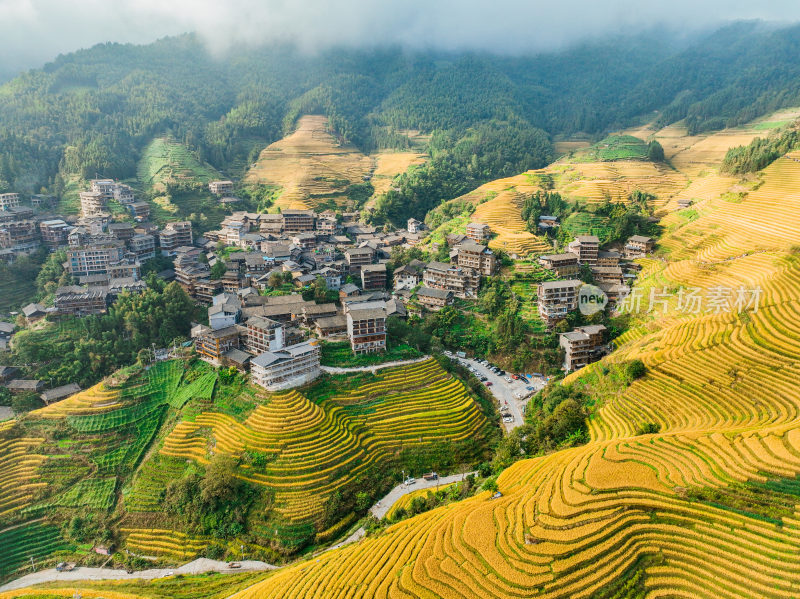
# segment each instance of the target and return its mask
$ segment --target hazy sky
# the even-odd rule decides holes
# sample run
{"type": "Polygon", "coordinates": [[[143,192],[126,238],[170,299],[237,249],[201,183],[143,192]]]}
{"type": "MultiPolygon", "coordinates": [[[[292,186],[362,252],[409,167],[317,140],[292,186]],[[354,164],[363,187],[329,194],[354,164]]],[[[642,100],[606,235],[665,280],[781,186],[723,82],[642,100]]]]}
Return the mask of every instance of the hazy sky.
{"type": "Polygon", "coordinates": [[[223,52],[231,42],[259,43],[264,41],[291,40],[314,50],[333,44],[401,43],[413,46],[491,50],[505,53],[559,47],[585,38],[661,24],[679,29],[694,29],[736,19],[800,20],[800,2],[794,0],[613,0],[315,0],[0,0],[0,72],[41,65],[59,54],[107,41],[148,42],[167,35],[197,30],[215,52],[223,52]]]}

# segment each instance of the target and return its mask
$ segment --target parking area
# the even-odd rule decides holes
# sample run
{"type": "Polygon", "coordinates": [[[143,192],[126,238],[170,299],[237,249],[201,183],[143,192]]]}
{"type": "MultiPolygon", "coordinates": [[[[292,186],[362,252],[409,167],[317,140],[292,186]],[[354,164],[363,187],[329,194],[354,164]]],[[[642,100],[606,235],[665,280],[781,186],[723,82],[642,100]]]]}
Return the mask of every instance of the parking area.
{"type": "Polygon", "coordinates": [[[449,353],[450,358],[458,361],[482,381],[497,399],[500,405],[503,424],[508,432],[522,425],[524,421],[524,412],[530,398],[545,386],[547,381],[544,377],[522,375],[505,372],[484,360],[480,361],[472,358],[460,357],[449,353]]]}

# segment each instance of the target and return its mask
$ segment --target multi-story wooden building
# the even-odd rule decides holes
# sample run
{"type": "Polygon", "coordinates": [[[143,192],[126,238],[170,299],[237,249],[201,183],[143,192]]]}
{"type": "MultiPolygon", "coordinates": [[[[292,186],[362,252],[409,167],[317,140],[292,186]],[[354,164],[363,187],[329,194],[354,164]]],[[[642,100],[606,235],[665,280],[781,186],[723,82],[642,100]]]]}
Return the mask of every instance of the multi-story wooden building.
{"type": "Polygon", "coordinates": [[[215,195],[222,196],[226,196],[232,194],[234,191],[234,182],[227,180],[223,180],[219,181],[213,181],[209,182],[208,187],[210,192],[215,195]]]}
{"type": "Polygon", "coordinates": [[[137,201],[139,202],[134,202],[128,205],[128,207],[131,213],[137,221],[143,221],[149,218],[150,214],[150,206],[147,202],[143,201],[137,201]]]}
{"type": "Polygon", "coordinates": [[[349,271],[352,275],[361,271],[362,266],[368,265],[372,263],[374,258],[374,250],[366,245],[365,247],[351,248],[345,251],[345,259],[348,265],[349,271]]]}
{"type": "Polygon", "coordinates": [[[466,226],[466,237],[478,244],[481,244],[489,240],[491,233],[490,226],[484,223],[472,222],[466,226]]]}
{"type": "Polygon", "coordinates": [[[166,223],[164,230],[159,233],[159,244],[163,255],[173,255],[178,248],[184,246],[191,246],[193,242],[192,226],[190,221],[178,221],[166,223]]]}
{"type": "Polygon", "coordinates": [[[67,249],[68,270],[73,276],[77,276],[109,273],[110,266],[123,260],[125,253],[125,247],[123,242],[108,236],[89,236],[84,245],[72,246],[67,249]]]}
{"type": "Polygon", "coordinates": [[[347,311],[347,330],[351,345],[352,351],[356,354],[380,352],[386,350],[386,310],[379,308],[361,308],[355,306],[347,311]]]}
{"type": "Polygon", "coordinates": [[[315,227],[315,216],[313,211],[309,210],[283,210],[281,214],[283,218],[283,233],[290,234],[306,232],[313,232],[315,227]]]}
{"type": "Polygon", "coordinates": [[[620,266],[592,266],[591,270],[595,283],[600,283],[623,284],[624,279],[622,270],[620,266]]]}
{"type": "Polygon", "coordinates": [[[561,254],[545,255],[539,256],[539,264],[544,268],[553,272],[560,278],[576,275],[580,272],[580,266],[578,262],[578,256],[571,252],[561,254]]]}
{"type": "Polygon", "coordinates": [[[424,285],[431,288],[452,291],[454,296],[462,299],[477,297],[480,280],[480,276],[477,270],[434,261],[428,264],[423,274],[423,281],[424,285]]]}
{"type": "Polygon", "coordinates": [[[563,281],[552,281],[540,283],[538,287],[538,310],[541,317],[549,327],[567,316],[567,314],[578,307],[579,288],[583,285],[582,281],[572,279],[563,281]]]}
{"type": "Polygon", "coordinates": [[[577,236],[575,240],[568,245],[568,250],[578,256],[578,260],[581,265],[585,264],[591,266],[596,265],[599,251],[599,237],[592,235],[586,235],[582,236],[577,236]]]}
{"type": "Polygon", "coordinates": [[[79,193],[81,209],[81,213],[84,218],[88,218],[106,214],[105,210],[107,199],[105,195],[99,191],[83,191],[79,193]]]}
{"type": "Polygon", "coordinates": [[[626,260],[627,259],[645,258],[647,254],[652,252],[654,247],[654,240],[649,237],[636,235],[629,238],[624,248],[626,260]]]}
{"type": "Polygon", "coordinates": [[[20,197],[18,193],[10,192],[0,194],[0,212],[6,212],[12,209],[20,207],[20,197]]]}
{"type": "Polygon", "coordinates": [[[12,254],[23,254],[33,252],[40,244],[40,232],[36,222],[33,218],[32,210],[24,208],[14,208],[7,211],[0,212],[0,249],[5,250],[12,254]]]}
{"type": "Polygon", "coordinates": [[[493,252],[484,245],[470,242],[464,242],[454,248],[455,256],[455,262],[459,267],[476,270],[481,276],[494,276],[497,272],[497,264],[496,257],[493,252]]]}
{"type": "Polygon", "coordinates": [[[604,344],[603,338],[606,327],[602,325],[590,325],[577,328],[570,332],[560,334],[559,343],[565,353],[564,368],[567,372],[579,369],[599,359],[602,355],[604,344]]]}
{"type": "Polygon", "coordinates": [[[380,263],[378,264],[369,264],[361,267],[361,271],[362,289],[367,290],[385,289],[387,273],[385,264],[380,263]]]}
{"type": "Polygon", "coordinates": [[[103,288],[89,288],[77,286],[58,287],[55,296],[54,305],[59,314],[79,316],[104,313],[107,308],[108,291],[103,288]]]}
{"type": "Polygon", "coordinates": [[[136,234],[129,240],[128,245],[131,252],[135,255],[137,260],[141,262],[154,258],[156,254],[155,243],[155,239],[152,235],[142,234],[136,234]]]}
{"type": "Polygon", "coordinates": [[[453,293],[450,291],[422,286],[417,291],[417,299],[420,305],[431,311],[440,311],[444,306],[452,305],[453,301],[453,293]]]}
{"type": "Polygon", "coordinates": [[[280,350],[285,346],[285,329],[283,324],[273,320],[261,317],[250,317],[245,324],[246,328],[245,349],[252,354],[257,355],[267,352],[280,350]]]}
{"type": "Polygon", "coordinates": [[[225,353],[230,350],[240,348],[240,329],[236,326],[232,326],[221,329],[214,330],[209,327],[198,325],[192,329],[192,336],[194,340],[196,350],[200,357],[216,365],[221,364],[225,353]]]}

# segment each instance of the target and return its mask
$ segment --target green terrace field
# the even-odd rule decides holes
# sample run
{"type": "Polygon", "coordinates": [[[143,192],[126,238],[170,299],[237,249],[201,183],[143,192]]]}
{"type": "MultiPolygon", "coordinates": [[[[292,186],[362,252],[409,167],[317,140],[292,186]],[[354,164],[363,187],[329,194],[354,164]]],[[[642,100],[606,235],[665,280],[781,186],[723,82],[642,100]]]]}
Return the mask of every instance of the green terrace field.
{"type": "Polygon", "coordinates": [[[226,178],[209,164],[200,162],[194,154],[184,145],[168,137],[156,137],[146,146],[138,165],[137,176],[141,189],[153,198],[151,205],[153,221],[160,224],[178,218],[191,220],[197,234],[217,227],[227,212],[214,196],[207,189],[208,181],[226,178]]]}
{"type": "Polygon", "coordinates": [[[588,148],[577,150],[571,159],[572,162],[587,162],[629,160],[647,160],[648,154],[648,147],[646,142],[636,137],[629,135],[612,135],[596,143],[588,148]]]}
{"type": "Polygon", "coordinates": [[[166,183],[200,183],[207,184],[209,181],[222,178],[218,171],[206,163],[201,163],[193,153],[184,145],[168,137],[155,137],[146,147],[138,164],[137,176],[141,184],[149,189],[157,191],[164,191],[166,183]]]}
{"type": "Polygon", "coordinates": [[[572,236],[587,235],[597,235],[602,240],[609,237],[611,229],[609,218],[585,212],[575,212],[568,217],[562,224],[562,228],[572,236]]]}
{"type": "Polygon", "coordinates": [[[93,543],[102,530],[85,532],[91,537],[79,538],[66,534],[62,527],[75,517],[101,522],[114,511],[122,512],[117,502],[118,492],[137,468],[163,423],[190,401],[209,401],[217,384],[217,373],[203,362],[174,360],[155,364],[148,369],[132,368],[116,373],[114,382],[99,384],[67,399],[31,413],[22,419],[0,424],[0,532],[0,560],[0,579],[11,575],[19,565],[52,561],[58,552],[74,550],[76,543],[93,543]],[[2,552],[19,544],[26,549],[7,558],[2,552]]]}
{"type": "Polygon", "coordinates": [[[19,259],[13,266],[5,263],[0,263],[0,313],[14,310],[18,311],[24,305],[34,300],[36,295],[36,277],[44,261],[44,254],[39,253],[19,259]]]}

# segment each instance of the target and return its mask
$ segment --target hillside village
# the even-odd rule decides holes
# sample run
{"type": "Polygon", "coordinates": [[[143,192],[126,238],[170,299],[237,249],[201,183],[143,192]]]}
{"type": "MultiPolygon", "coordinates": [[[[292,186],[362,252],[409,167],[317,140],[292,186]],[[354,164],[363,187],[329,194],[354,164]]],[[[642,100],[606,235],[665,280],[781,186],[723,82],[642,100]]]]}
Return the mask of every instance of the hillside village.
{"type": "MultiPolygon", "coordinates": [[[[428,250],[447,261],[413,259],[391,270],[387,268],[395,248],[408,250],[427,242],[428,229],[423,222],[410,217],[405,230],[380,230],[363,222],[359,213],[284,209],[277,213],[230,212],[218,229],[196,236],[189,221],[172,221],[160,228],[149,221],[149,203],[136,200],[132,187],[107,179],[90,180],[89,190],[80,192],[81,217],[69,218],[47,211],[53,201],[36,195],[23,205],[17,193],[0,194],[0,250],[9,262],[44,245],[49,251],[66,251],[64,267],[75,283],[55,289],[52,307],[33,303],[21,307],[23,322],[31,326],[41,318],[103,314],[122,292],[137,293],[147,288],[141,267],[157,256],[168,259],[173,266],[156,273],[164,281],[176,281],[194,301],[208,306],[208,324],[194,323],[190,337],[199,355],[212,364],[252,372],[253,381],[272,391],[308,383],[320,374],[320,341],[348,341],[354,355],[385,352],[387,345],[387,318],[412,319],[453,305],[458,300],[477,301],[482,280],[501,273],[501,259],[487,245],[494,235],[490,226],[477,220],[467,223],[464,234],[448,234],[445,249],[432,244],[428,250]],[[106,208],[111,199],[128,209],[128,219],[112,218],[106,208]]],[[[652,238],[635,235],[620,250],[601,250],[599,237],[581,234],[566,246],[561,254],[539,254],[538,265],[552,279],[538,283],[538,315],[549,330],[578,308],[582,268],[613,305],[626,296],[639,268],[632,260],[649,255],[655,247],[652,238]]],[[[559,348],[564,352],[563,367],[568,373],[602,357],[606,343],[602,324],[560,333],[559,348]]],[[[207,187],[221,202],[236,207],[233,181],[211,181],[207,187]]],[[[4,377],[10,390],[41,390],[42,382],[4,377]]],[[[540,216],[541,230],[558,229],[558,217],[540,216]]],[[[4,348],[10,344],[13,328],[3,333],[4,348]]],[[[56,394],[66,398],[63,388],[56,394]]]]}

